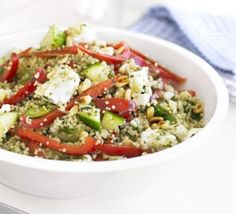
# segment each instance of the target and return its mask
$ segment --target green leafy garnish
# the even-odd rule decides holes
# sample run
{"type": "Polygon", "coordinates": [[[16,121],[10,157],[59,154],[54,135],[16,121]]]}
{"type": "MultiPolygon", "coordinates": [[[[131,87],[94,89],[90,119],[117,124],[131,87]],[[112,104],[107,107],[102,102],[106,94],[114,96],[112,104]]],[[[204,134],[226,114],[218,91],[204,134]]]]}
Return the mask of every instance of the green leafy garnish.
{"type": "Polygon", "coordinates": [[[157,116],[163,117],[165,120],[170,120],[168,121],[172,122],[176,121],[176,117],[175,119],[174,115],[164,108],[159,104],[158,103],[155,107],[154,105],[154,115],[157,116]]]}

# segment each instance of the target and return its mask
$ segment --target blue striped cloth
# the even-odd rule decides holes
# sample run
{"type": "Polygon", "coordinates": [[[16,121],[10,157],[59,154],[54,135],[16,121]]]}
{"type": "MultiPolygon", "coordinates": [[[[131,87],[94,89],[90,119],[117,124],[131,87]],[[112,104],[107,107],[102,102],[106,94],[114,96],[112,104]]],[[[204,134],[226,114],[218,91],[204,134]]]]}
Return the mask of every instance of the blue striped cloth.
{"type": "Polygon", "coordinates": [[[216,69],[223,78],[227,87],[229,90],[229,94],[232,101],[236,101],[236,17],[230,16],[224,16],[201,13],[190,12],[167,6],[157,6],[152,8],[130,27],[130,30],[147,34],[163,38],[184,47],[198,55],[204,59],[216,69]]]}

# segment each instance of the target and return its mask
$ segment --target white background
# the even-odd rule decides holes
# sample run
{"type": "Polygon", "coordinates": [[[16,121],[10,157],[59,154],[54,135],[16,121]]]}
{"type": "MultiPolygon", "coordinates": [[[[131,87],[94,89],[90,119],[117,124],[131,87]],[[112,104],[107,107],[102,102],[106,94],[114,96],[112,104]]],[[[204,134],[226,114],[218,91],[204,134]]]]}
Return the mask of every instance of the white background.
{"type": "MultiPolygon", "coordinates": [[[[33,214],[63,214],[68,213],[72,214],[83,213],[83,214],[92,213],[100,214],[111,213],[115,214],[122,213],[179,213],[183,214],[192,213],[212,213],[216,214],[224,213],[231,214],[236,213],[236,142],[235,138],[236,118],[236,104],[231,103],[227,118],[220,131],[206,145],[176,161],[163,167],[154,167],[149,169],[143,174],[139,172],[133,173],[127,173],[123,175],[122,180],[118,175],[114,177],[112,181],[95,194],[84,198],[69,200],[54,200],[39,198],[23,194],[8,188],[4,186],[0,185],[0,201],[26,211],[33,214]]],[[[120,27],[127,27],[135,20],[151,5],[157,2],[165,2],[173,4],[179,7],[185,7],[190,10],[197,11],[210,12],[218,14],[236,14],[235,7],[232,0],[219,0],[212,1],[200,0],[196,1],[184,0],[167,1],[141,0],[126,0],[122,1],[116,0],[101,0],[97,1],[87,0],[72,1],[54,0],[49,1],[43,0],[39,1],[25,0],[12,1],[6,0],[0,0],[0,35],[30,29],[45,27],[54,23],[60,25],[67,25],[79,23],[82,19],[97,24],[120,27]],[[109,7],[107,10],[105,2],[108,3],[109,7]]]]}

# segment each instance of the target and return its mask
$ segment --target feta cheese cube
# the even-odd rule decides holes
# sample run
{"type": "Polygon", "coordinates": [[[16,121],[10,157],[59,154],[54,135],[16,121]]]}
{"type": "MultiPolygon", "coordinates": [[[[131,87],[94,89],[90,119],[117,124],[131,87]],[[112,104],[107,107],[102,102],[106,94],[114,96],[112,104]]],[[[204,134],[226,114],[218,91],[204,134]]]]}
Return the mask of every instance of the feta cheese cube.
{"type": "Polygon", "coordinates": [[[132,94],[131,94],[133,99],[136,103],[138,105],[146,105],[149,101],[152,94],[152,91],[149,83],[148,74],[148,67],[141,67],[143,68],[139,71],[137,71],[129,73],[129,85],[131,89],[132,94]]]}
{"type": "Polygon", "coordinates": [[[178,125],[176,128],[176,133],[175,131],[176,136],[182,140],[187,136],[188,132],[188,131],[184,125],[182,124],[178,125]]]}
{"type": "Polygon", "coordinates": [[[149,85],[148,74],[148,67],[144,67],[139,71],[131,72],[129,75],[129,85],[132,91],[133,92],[140,93],[149,85]]]}
{"type": "Polygon", "coordinates": [[[158,139],[160,135],[156,130],[154,130],[148,129],[141,133],[141,142],[145,144],[152,144],[158,141],[158,139]]]}
{"type": "Polygon", "coordinates": [[[141,138],[141,142],[150,146],[152,145],[153,147],[157,148],[161,146],[174,145],[178,143],[176,137],[173,135],[169,133],[164,134],[166,135],[161,135],[157,130],[153,130],[149,129],[151,130],[147,130],[143,132],[142,131],[141,138]]]}
{"type": "Polygon", "coordinates": [[[3,104],[1,108],[0,109],[0,113],[6,113],[11,111],[11,105],[9,104],[3,104]]]}
{"type": "Polygon", "coordinates": [[[93,42],[96,38],[96,34],[94,30],[88,26],[84,24],[82,24],[78,27],[75,27],[68,29],[67,35],[68,33],[66,44],[68,45],[72,45],[74,42],[79,43],[88,43],[93,42]]]}
{"type": "Polygon", "coordinates": [[[49,101],[59,106],[66,104],[71,98],[78,87],[80,82],[80,78],[78,74],[71,68],[68,66],[61,66],[55,69],[57,70],[52,74],[54,75],[50,75],[50,79],[47,82],[43,84],[38,86],[35,92],[37,95],[45,97],[49,99],[49,101]]]}
{"type": "Polygon", "coordinates": [[[142,94],[138,93],[132,93],[132,97],[134,102],[139,106],[142,105],[144,106],[148,104],[150,100],[150,98],[152,94],[152,92],[148,91],[150,92],[142,94]]]}
{"type": "Polygon", "coordinates": [[[171,100],[174,95],[174,93],[169,91],[167,91],[163,93],[163,95],[164,99],[168,101],[169,100],[171,100]]]}

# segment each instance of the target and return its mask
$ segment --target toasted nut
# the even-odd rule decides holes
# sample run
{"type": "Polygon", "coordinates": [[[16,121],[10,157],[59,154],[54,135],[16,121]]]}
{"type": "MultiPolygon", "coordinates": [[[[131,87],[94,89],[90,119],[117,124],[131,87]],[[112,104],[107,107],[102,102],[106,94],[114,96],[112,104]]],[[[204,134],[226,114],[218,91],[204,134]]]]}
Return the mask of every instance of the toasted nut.
{"type": "Polygon", "coordinates": [[[128,138],[130,137],[125,137],[122,142],[124,146],[125,145],[132,145],[133,141],[128,138]]]}
{"type": "Polygon", "coordinates": [[[122,87],[128,84],[129,83],[129,79],[127,75],[123,75],[118,77],[116,82],[115,85],[117,87],[122,87]]]}
{"type": "Polygon", "coordinates": [[[128,67],[128,65],[126,64],[122,64],[124,65],[121,65],[119,69],[119,73],[124,74],[125,74],[128,67]]]}
{"type": "Polygon", "coordinates": [[[125,47],[123,46],[121,46],[116,52],[117,55],[119,55],[124,51],[125,47]]]}
{"type": "Polygon", "coordinates": [[[77,105],[76,105],[72,107],[69,112],[70,115],[73,115],[77,113],[79,108],[78,107],[77,105]]]}
{"type": "Polygon", "coordinates": [[[203,112],[203,104],[199,102],[199,103],[196,104],[193,110],[194,113],[199,113],[203,112]]]}
{"type": "Polygon", "coordinates": [[[158,124],[159,123],[163,121],[164,119],[161,117],[152,117],[150,120],[150,122],[151,124],[156,123],[158,124]]]}
{"type": "Polygon", "coordinates": [[[79,89],[79,94],[80,94],[84,91],[92,86],[92,82],[88,79],[86,79],[80,84],[79,89]]]}
{"type": "Polygon", "coordinates": [[[149,120],[154,117],[154,107],[150,106],[151,107],[148,107],[146,111],[146,115],[148,119],[149,120]]]}
{"type": "Polygon", "coordinates": [[[123,98],[125,94],[125,89],[124,88],[120,88],[116,91],[115,96],[117,98],[123,98]]]}
{"type": "Polygon", "coordinates": [[[84,104],[88,104],[92,101],[92,97],[88,95],[87,96],[83,96],[80,98],[80,102],[82,102],[84,104]]]}
{"type": "Polygon", "coordinates": [[[156,129],[159,128],[158,124],[157,123],[153,123],[151,126],[152,129],[156,129]]]}
{"type": "Polygon", "coordinates": [[[125,99],[130,100],[131,100],[131,89],[127,89],[125,93],[125,99]]]}

